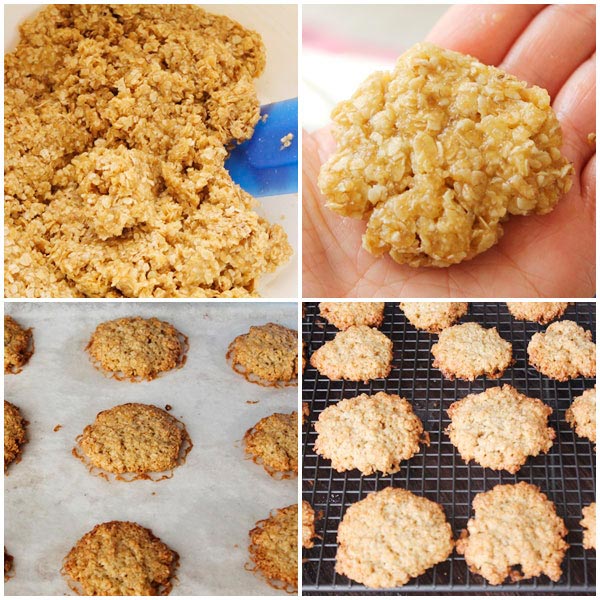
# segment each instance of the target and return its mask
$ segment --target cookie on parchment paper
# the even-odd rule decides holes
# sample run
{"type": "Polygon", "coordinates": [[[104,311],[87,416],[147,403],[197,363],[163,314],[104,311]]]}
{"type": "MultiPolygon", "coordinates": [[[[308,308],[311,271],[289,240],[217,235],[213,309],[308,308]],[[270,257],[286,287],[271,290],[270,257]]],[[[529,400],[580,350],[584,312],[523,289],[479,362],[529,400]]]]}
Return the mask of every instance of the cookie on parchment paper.
{"type": "Polygon", "coordinates": [[[547,453],[551,447],[556,435],[554,429],[548,426],[548,419],[553,410],[540,400],[528,397],[520,393],[511,385],[502,386],[490,388],[479,394],[471,394],[451,404],[447,411],[451,421],[446,431],[452,443],[466,462],[473,460],[482,466],[497,470],[506,470],[513,474],[517,472],[530,456],[536,456],[541,452],[547,453]]]}
{"type": "Polygon", "coordinates": [[[422,422],[413,411],[412,406],[406,399],[383,392],[379,392],[371,396],[363,394],[356,397],[343,400],[325,409],[320,415],[314,426],[318,434],[313,448],[316,453],[331,460],[333,468],[339,472],[355,469],[360,470],[363,475],[370,475],[376,471],[380,471],[385,475],[400,471],[402,460],[407,460],[420,451],[420,444],[429,444],[429,437],[423,428],[422,422]]]}
{"type": "Polygon", "coordinates": [[[367,326],[352,326],[346,330],[338,332],[333,340],[327,342],[313,353],[310,359],[310,364],[318,370],[320,374],[333,380],[368,381],[368,380],[387,377],[390,373],[393,355],[392,350],[392,342],[388,337],[378,330],[367,326]]]}
{"type": "Polygon", "coordinates": [[[591,378],[596,376],[596,346],[592,339],[592,332],[584,329],[573,321],[565,320],[551,323],[545,331],[534,334],[527,349],[530,364],[545,376],[560,381],[564,381],[581,376],[591,378]]]}
{"type": "Polygon", "coordinates": [[[385,302],[319,302],[320,315],[337,328],[341,330],[345,330],[354,325],[364,325],[372,327],[379,327],[383,321],[384,316],[385,302]]]}
{"type": "Polygon", "coordinates": [[[6,583],[11,577],[11,572],[13,568],[14,561],[14,557],[7,552],[6,547],[4,547],[4,579],[6,583]]]}
{"type": "Polygon", "coordinates": [[[513,317],[517,319],[530,321],[545,325],[556,319],[560,318],[565,312],[569,306],[569,302],[506,302],[508,310],[513,317]]]}
{"type": "Polygon", "coordinates": [[[312,539],[316,537],[315,522],[316,517],[315,512],[309,502],[302,500],[302,547],[309,549],[315,545],[312,539]]]}
{"type": "Polygon", "coordinates": [[[447,559],[451,553],[454,545],[451,528],[440,505],[426,498],[414,494],[404,489],[389,487],[381,491],[372,493],[364,499],[351,505],[344,515],[338,529],[338,546],[335,571],[371,588],[387,588],[405,585],[410,579],[425,573],[427,569],[447,559]]]}
{"type": "Polygon", "coordinates": [[[65,558],[62,570],[63,575],[68,578],[70,587],[80,595],[133,596],[168,595],[172,588],[172,580],[179,561],[178,554],[167,546],[148,529],[132,522],[112,521],[97,525],[80,539],[65,558]]]}
{"type": "Polygon", "coordinates": [[[583,529],[583,547],[586,549],[596,549],[596,503],[592,502],[590,505],[583,507],[582,512],[583,519],[580,522],[583,529]]]}
{"type": "Polygon", "coordinates": [[[463,316],[468,312],[468,302],[401,302],[399,305],[409,322],[417,329],[423,330],[432,333],[437,333],[453,325],[463,316]]]}
{"type": "Polygon", "coordinates": [[[432,346],[431,351],[434,357],[433,366],[439,369],[448,380],[455,378],[472,381],[479,376],[485,375],[489,378],[499,378],[514,361],[512,355],[512,344],[501,337],[495,327],[485,328],[474,322],[469,322],[447,328],[440,333],[438,342],[432,346]]]}
{"type": "Polygon", "coordinates": [[[545,574],[553,581],[558,581],[562,574],[561,564],[569,545],[562,539],[568,534],[563,519],[558,516],[554,505],[536,486],[525,482],[514,484],[496,485],[492,490],[477,494],[473,501],[474,515],[469,521],[456,545],[457,552],[463,555],[471,571],[482,576],[493,585],[501,585],[508,576],[513,582],[545,574]]]}
{"type": "Polygon", "coordinates": [[[20,324],[9,315],[5,315],[4,320],[4,374],[17,374],[21,372],[23,367],[28,361],[34,352],[32,330],[23,328],[20,324]]]}
{"type": "Polygon", "coordinates": [[[22,449],[27,440],[26,431],[27,421],[23,418],[19,409],[11,403],[5,400],[4,403],[4,470],[6,474],[9,465],[20,460],[22,449]]]}
{"type": "Polygon", "coordinates": [[[575,431],[578,436],[589,439],[591,442],[596,443],[596,385],[594,388],[586,390],[583,394],[575,398],[570,406],[566,411],[565,416],[566,420],[575,431]]]}

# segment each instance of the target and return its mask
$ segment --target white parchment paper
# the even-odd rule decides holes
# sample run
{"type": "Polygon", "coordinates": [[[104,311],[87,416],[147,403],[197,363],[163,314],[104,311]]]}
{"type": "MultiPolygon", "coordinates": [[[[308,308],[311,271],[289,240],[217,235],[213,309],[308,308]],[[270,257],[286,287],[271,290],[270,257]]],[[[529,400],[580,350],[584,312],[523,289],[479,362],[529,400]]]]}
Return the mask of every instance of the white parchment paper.
{"type": "Polygon", "coordinates": [[[5,311],[27,327],[34,327],[35,353],[20,375],[5,375],[5,397],[19,407],[30,424],[21,462],[12,465],[5,479],[5,546],[15,558],[15,576],[5,584],[5,595],[57,595],[72,594],[59,572],[63,559],[78,539],[100,521],[131,520],[149,528],[182,557],[172,595],[279,595],[254,573],[245,570],[249,530],[272,510],[297,502],[297,479],[276,481],[250,460],[245,459],[241,437],[256,421],[272,413],[297,410],[297,388],[267,389],[248,382],[230,368],[225,359],[228,344],[251,326],[273,321],[297,329],[296,304],[256,303],[39,302],[31,303],[5,303],[5,311]],[[109,482],[89,474],[84,465],[70,454],[76,438],[100,411],[127,402],[139,402],[173,406],[171,414],[185,423],[194,445],[185,464],[175,470],[173,478],[163,481],[109,482]],[[103,321],[129,315],[154,316],[168,321],[189,337],[190,347],[186,365],[153,381],[133,384],[109,379],[93,367],[84,349],[96,325],[103,321]]]}

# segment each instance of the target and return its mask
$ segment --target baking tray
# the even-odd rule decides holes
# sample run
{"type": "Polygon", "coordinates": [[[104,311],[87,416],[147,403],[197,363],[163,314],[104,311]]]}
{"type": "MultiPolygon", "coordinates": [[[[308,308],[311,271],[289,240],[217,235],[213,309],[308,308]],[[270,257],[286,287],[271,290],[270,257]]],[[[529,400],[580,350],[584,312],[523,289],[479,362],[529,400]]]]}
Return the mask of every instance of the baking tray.
{"type": "MultiPolygon", "coordinates": [[[[501,336],[512,342],[516,363],[498,380],[479,378],[472,382],[446,380],[432,365],[431,348],[438,336],[415,330],[407,321],[396,303],[386,303],[385,318],[380,329],[394,341],[393,368],[388,378],[362,383],[328,380],[308,364],[304,374],[302,390],[303,401],[310,403],[310,418],[302,433],[302,496],[322,515],[315,526],[319,537],[311,550],[304,550],[302,582],[303,595],[351,594],[355,595],[378,594],[536,594],[586,595],[595,593],[595,551],[582,548],[581,508],[595,500],[595,453],[591,442],[576,436],[563,417],[573,398],[594,385],[594,380],[577,379],[562,383],[544,377],[527,364],[526,347],[532,335],[546,327],[512,318],[504,303],[470,303],[469,312],[460,322],[475,321],[487,327],[496,326],[501,336]],[[493,586],[468,570],[463,558],[454,552],[449,559],[398,589],[373,591],[334,572],[338,524],[347,508],[371,492],[391,486],[404,488],[438,502],[443,506],[456,537],[464,529],[470,516],[473,496],[500,483],[513,483],[519,481],[535,483],[554,502],[569,531],[566,539],[570,546],[563,563],[563,576],[556,584],[544,576],[512,584],[493,586]],[[340,473],[331,468],[330,461],[316,455],[313,450],[316,434],[313,424],[325,408],[341,399],[379,391],[393,392],[409,399],[431,437],[431,445],[403,464],[397,474],[363,476],[356,470],[340,473]],[[485,469],[475,463],[465,464],[443,431],[449,422],[446,411],[452,401],[503,383],[511,384],[526,395],[541,398],[554,409],[549,421],[558,433],[550,453],[528,460],[516,475],[485,469]]],[[[317,303],[305,303],[302,334],[309,355],[336,334],[337,330],[320,318],[317,303]]],[[[578,303],[569,307],[564,317],[595,333],[595,303],[578,303]]]]}
{"type": "Polygon", "coordinates": [[[278,481],[268,476],[261,467],[246,459],[241,441],[245,431],[269,413],[296,411],[298,388],[273,389],[251,384],[231,369],[225,359],[228,343],[251,326],[273,321],[297,329],[297,305],[277,303],[84,302],[5,302],[3,309],[26,327],[33,327],[35,353],[19,375],[5,375],[5,397],[20,407],[30,425],[21,463],[11,465],[4,487],[5,545],[15,559],[15,576],[5,584],[5,595],[65,595],[71,592],[59,572],[64,557],[79,538],[97,523],[112,520],[133,520],[150,529],[181,556],[172,595],[281,595],[244,567],[248,560],[248,533],[257,521],[268,516],[270,511],[297,502],[297,479],[278,481]],[[109,482],[89,474],[85,466],[70,454],[76,438],[101,410],[127,402],[138,402],[172,406],[171,414],[185,423],[194,445],[185,464],[175,469],[172,479],[161,481],[109,482]],[[84,348],[95,326],[103,321],[129,315],[154,316],[168,321],[190,338],[186,365],[151,382],[134,383],[111,380],[93,367],[84,348]]]}

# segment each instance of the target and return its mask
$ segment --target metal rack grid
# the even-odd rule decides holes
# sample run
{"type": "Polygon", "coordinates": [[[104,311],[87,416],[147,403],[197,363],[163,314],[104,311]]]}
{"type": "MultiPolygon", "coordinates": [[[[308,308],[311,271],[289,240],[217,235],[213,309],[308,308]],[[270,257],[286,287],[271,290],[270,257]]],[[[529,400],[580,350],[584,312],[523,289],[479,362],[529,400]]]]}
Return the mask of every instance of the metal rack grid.
{"type": "MultiPolygon", "coordinates": [[[[594,380],[577,379],[563,383],[548,379],[527,364],[526,346],[532,335],[546,327],[512,318],[503,303],[471,303],[468,314],[460,321],[476,321],[485,326],[496,326],[501,336],[512,342],[515,363],[498,381],[479,378],[472,382],[445,380],[433,366],[430,351],[438,336],[415,330],[407,321],[396,303],[386,303],[385,318],[380,330],[392,339],[394,347],[393,369],[387,378],[364,383],[330,380],[320,375],[308,363],[303,378],[303,401],[310,404],[310,416],[303,430],[302,471],[303,499],[309,501],[321,518],[316,523],[317,538],[314,548],[304,551],[302,583],[303,595],[347,594],[483,594],[487,593],[536,594],[593,594],[595,590],[595,552],[582,547],[581,508],[595,500],[595,452],[590,442],[576,436],[563,417],[573,398],[594,385],[594,380]],[[399,589],[374,592],[334,572],[338,524],[349,505],[362,499],[369,493],[390,486],[402,487],[438,502],[443,506],[456,536],[466,527],[474,495],[501,483],[514,483],[519,481],[534,482],[553,501],[569,532],[566,539],[570,546],[563,563],[563,575],[556,584],[544,576],[515,583],[493,586],[468,570],[463,558],[454,552],[449,559],[399,589]],[[315,454],[313,448],[316,435],[313,424],[325,408],[341,399],[380,391],[392,392],[409,399],[431,437],[431,445],[403,464],[400,471],[392,475],[362,476],[358,470],[340,473],[333,470],[329,461],[315,454]],[[453,400],[508,382],[526,395],[541,398],[554,409],[549,422],[558,432],[550,453],[528,460],[516,475],[483,468],[475,463],[465,464],[443,431],[450,421],[445,410],[453,400]]],[[[317,303],[305,303],[302,332],[308,356],[338,332],[320,317],[317,303]]],[[[572,304],[563,318],[573,320],[595,333],[595,303],[572,304]]]]}

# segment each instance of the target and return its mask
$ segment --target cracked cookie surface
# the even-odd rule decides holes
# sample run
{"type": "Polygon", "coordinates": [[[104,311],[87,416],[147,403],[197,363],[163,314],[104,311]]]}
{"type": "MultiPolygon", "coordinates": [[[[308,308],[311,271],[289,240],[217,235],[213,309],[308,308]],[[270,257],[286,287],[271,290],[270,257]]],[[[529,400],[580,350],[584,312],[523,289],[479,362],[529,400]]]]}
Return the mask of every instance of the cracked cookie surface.
{"type": "Polygon", "coordinates": [[[536,322],[540,324],[547,324],[563,315],[569,306],[569,302],[507,302],[507,307],[512,316],[518,319],[536,322]]]}
{"type": "Polygon", "coordinates": [[[20,373],[23,367],[28,361],[33,353],[32,330],[23,328],[20,324],[9,315],[5,315],[4,320],[4,374],[16,374],[20,373]]]}
{"type": "Polygon", "coordinates": [[[11,403],[5,400],[4,403],[4,469],[6,474],[9,465],[14,462],[20,460],[23,445],[27,442],[26,428],[27,424],[18,407],[11,403]]]}
{"type": "Polygon", "coordinates": [[[337,328],[341,330],[345,330],[354,325],[364,325],[372,327],[379,327],[383,321],[385,305],[385,302],[319,302],[320,315],[337,328]]]}
{"type": "Polygon", "coordinates": [[[575,398],[570,406],[566,411],[565,416],[566,420],[575,431],[578,436],[586,438],[595,444],[596,442],[596,385],[594,388],[586,390],[583,394],[575,398]]]}
{"type": "Polygon", "coordinates": [[[463,316],[467,313],[468,307],[468,303],[462,302],[402,302],[399,306],[409,321],[415,328],[432,333],[437,333],[453,325],[463,316]]]}

